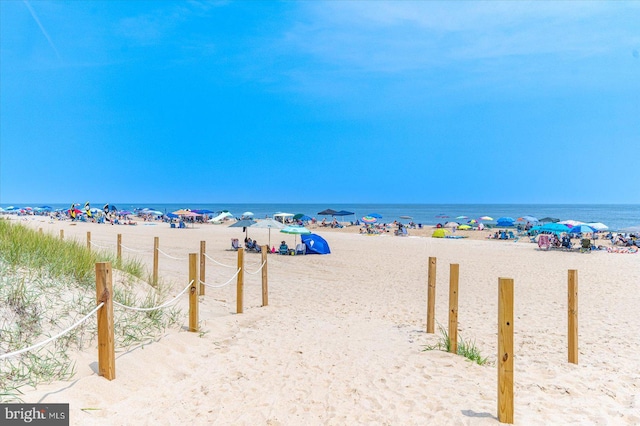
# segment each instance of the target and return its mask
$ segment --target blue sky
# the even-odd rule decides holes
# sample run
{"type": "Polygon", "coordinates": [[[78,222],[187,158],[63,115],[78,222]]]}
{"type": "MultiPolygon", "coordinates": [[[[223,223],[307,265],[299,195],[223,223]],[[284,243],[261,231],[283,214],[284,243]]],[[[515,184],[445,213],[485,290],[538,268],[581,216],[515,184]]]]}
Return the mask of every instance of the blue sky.
{"type": "Polygon", "coordinates": [[[640,203],[640,2],[440,2],[326,1],[276,2],[242,1],[0,1],[0,203],[91,201],[205,203],[209,202],[600,203],[640,203]]]}

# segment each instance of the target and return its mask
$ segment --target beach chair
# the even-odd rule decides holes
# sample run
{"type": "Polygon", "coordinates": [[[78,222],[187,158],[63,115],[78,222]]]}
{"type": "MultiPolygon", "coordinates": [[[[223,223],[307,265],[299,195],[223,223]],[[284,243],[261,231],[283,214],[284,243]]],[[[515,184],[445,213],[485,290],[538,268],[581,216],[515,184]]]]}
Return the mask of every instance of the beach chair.
{"type": "Polygon", "coordinates": [[[583,253],[590,253],[591,251],[591,240],[586,238],[585,238],[581,240],[581,245],[580,252],[583,253]]]}
{"type": "Polygon", "coordinates": [[[232,238],[231,241],[232,250],[238,251],[237,250],[241,247],[237,238],[232,238]]]}
{"type": "Polygon", "coordinates": [[[285,244],[281,244],[279,248],[279,254],[284,255],[288,255],[289,253],[289,249],[287,245],[285,244]]]}
{"type": "Polygon", "coordinates": [[[550,242],[549,236],[545,234],[540,234],[538,238],[538,246],[540,250],[549,250],[551,245],[550,242]]]}
{"type": "Polygon", "coordinates": [[[296,247],[296,255],[305,255],[306,253],[306,245],[303,243],[299,243],[296,247]]]}

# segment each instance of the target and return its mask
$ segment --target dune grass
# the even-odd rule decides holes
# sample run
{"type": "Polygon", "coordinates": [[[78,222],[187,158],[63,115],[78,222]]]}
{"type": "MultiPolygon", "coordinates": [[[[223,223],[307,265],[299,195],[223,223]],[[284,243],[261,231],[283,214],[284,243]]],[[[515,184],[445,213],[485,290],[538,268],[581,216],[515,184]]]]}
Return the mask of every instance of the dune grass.
{"type": "MultiPolygon", "coordinates": [[[[474,341],[461,339],[458,342],[457,351],[457,355],[463,356],[467,359],[480,365],[484,365],[488,362],[488,358],[482,356],[474,341]]],[[[447,330],[443,326],[439,324],[438,327],[441,335],[435,345],[428,345],[425,347],[425,351],[432,350],[441,350],[449,353],[451,349],[451,340],[447,330]]]]}
{"type": "MultiPolygon", "coordinates": [[[[101,251],[89,251],[85,246],[73,241],[67,241],[0,219],[0,353],[8,353],[30,346],[55,334],[76,322],[95,307],[95,262],[111,262],[113,269],[121,271],[119,282],[114,284],[114,300],[126,305],[144,307],[155,307],[165,299],[168,287],[161,285],[157,288],[148,287],[147,295],[139,299],[131,290],[134,283],[139,283],[148,276],[139,260],[131,259],[118,261],[114,255],[101,251]]],[[[0,402],[19,401],[20,389],[25,386],[32,386],[57,380],[69,380],[75,373],[75,366],[70,351],[81,350],[94,341],[97,332],[95,320],[90,319],[59,339],[35,350],[0,361],[0,402]]],[[[180,311],[174,308],[141,313],[118,308],[114,310],[115,344],[120,349],[151,340],[179,321],[180,311]]]]}

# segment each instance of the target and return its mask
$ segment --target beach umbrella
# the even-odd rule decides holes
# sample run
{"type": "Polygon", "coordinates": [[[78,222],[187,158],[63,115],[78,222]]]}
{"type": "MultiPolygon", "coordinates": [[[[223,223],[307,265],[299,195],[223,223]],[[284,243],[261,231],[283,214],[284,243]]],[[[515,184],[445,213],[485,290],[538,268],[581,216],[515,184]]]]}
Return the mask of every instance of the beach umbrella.
{"type": "Polygon", "coordinates": [[[569,232],[570,228],[567,226],[563,224],[555,223],[548,223],[539,227],[539,230],[557,233],[569,232]]]}
{"type": "Polygon", "coordinates": [[[466,230],[471,229],[471,226],[469,225],[462,225],[458,226],[458,229],[462,230],[466,230]]]}
{"type": "Polygon", "coordinates": [[[584,224],[584,222],[573,220],[567,220],[559,222],[558,223],[570,226],[571,227],[584,224]]]}
{"type": "Polygon", "coordinates": [[[361,220],[362,222],[368,224],[376,223],[377,221],[378,220],[374,217],[370,216],[365,216],[361,218],[361,220]]]}
{"type": "Polygon", "coordinates": [[[474,224],[478,222],[474,219],[469,220],[467,223],[472,224],[474,224]]]}
{"type": "Polygon", "coordinates": [[[608,230],[609,228],[608,226],[602,223],[598,222],[591,222],[586,224],[589,226],[590,226],[598,231],[608,230]]]}
{"type": "Polygon", "coordinates": [[[489,221],[493,221],[494,219],[492,217],[488,216],[482,216],[478,218],[478,220],[489,221]]]}
{"type": "Polygon", "coordinates": [[[584,224],[580,224],[572,227],[569,231],[569,233],[591,233],[596,232],[596,229],[588,225],[584,224]]]}
{"type": "Polygon", "coordinates": [[[371,213],[365,216],[371,217],[377,219],[382,219],[383,217],[383,216],[377,213],[371,213]]]}
{"type": "Polygon", "coordinates": [[[268,242],[269,246],[271,246],[270,241],[270,233],[272,228],[275,229],[284,229],[285,225],[280,222],[275,220],[271,218],[267,218],[256,222],[250,227],[257,228],[265,228],[269,229],[269,238],[268,242]]]}
{"type": "Polygon", "coordinates": [[[251,219],[244,219],[239,221],[238,221],[229,226],[230,227],[239,227],[243,228],[243,231],[245,231],[245,238],[249,237],[248,236],[248,227],[250,227],[255,224],[257,222],[251,219]]]}
{"type": "Polygon", "coordinates": [[[254,213],[249,211],[247,211],[242,214],[242,217],[246,218],[253,217],[254,215],[254,213]]]}
{"type": "Polygon", "coordinates": [[[462,216],[458,216],[454,219],[459,219],[457,220],[464,219],[468,219],[468,216],[460,215],[462,216]]]}
{"type": "Polygon", "coordinates": [[[313,233],[310,230],[303,226],[296,226],[292,225],[284,228],[280,230],[281,233],[292,234],[294,235],[294,246],[296,242],[296,235],[302,235],[309,234],[313,233]]]}
{"type": "Polygon", "coordinates": [[[560,221],[560,219],[551,217],[546,217],[539,220],[539,222],[545,223],[550,223],[548,222],[555,223],[556,223],[560,221]]]}
{"type": "Polygon", "coordinates": [[[456,222],[446,222],[443,226],[446,228],[455,228],[460,226],[460,224],[456,222]]]}

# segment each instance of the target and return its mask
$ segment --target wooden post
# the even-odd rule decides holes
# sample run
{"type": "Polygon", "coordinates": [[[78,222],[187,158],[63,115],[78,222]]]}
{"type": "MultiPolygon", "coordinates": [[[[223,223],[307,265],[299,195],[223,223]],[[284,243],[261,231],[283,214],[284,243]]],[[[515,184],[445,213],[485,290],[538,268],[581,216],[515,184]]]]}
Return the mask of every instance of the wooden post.
{"type": "Polygon", "coordinates": [[[91,250],[91,232],[89,231],[87,231],[87,248],[90,252],[91,250]]]}
{"type": "Polygon", "coordinates": [[[122,259],[122,234],[117,234],[117,259],[120,263],[122,259]]]}
{"type": "Polygon", "coordinates": [[[450,353],[457,354],[457,349],[458,339],[457,335],[458,323],[458,295],[459,273],[459,264],[450,264],[449,312],[449,325],[448,334],[450,342],[450,353]]]}
{"type": "Polygon", "coordinates": [[[569,270],[568,273],[568,362],[571,363],[578,364],[578,270],[569,270]]]}
{"type": "Polygon", "coordinates": [[[64,230],[62,229],[60,229],[60,239],[63,240],[64,238],[64,230]]]}
{"type": "Polygon", "coordinates": [[[194,332],[198,331],[198,313],[199,303],[198,292],[199,284],[198,286],[197,259],[197,253],[189,253],[189,280],[191,284],[189,291],[189,331],[194,332]]]}
{"type": "Polygon", "coordinates": [[[244,251],[243,247],[238,249],[237,266],[239,272],[237,276],[237,314],[243,313],[243,294],[244,272],[244,251]]]}
{"type": "Polygon", "coordinates": [[[513,336],[514,332],[513,315],[513,307],[514,285],[513,279],[507,278],[499,278],[498,324],[498,407],[498,420],[502,423],[507,423],[512,424],[514,420],[513,379],[513,336]]]}
{"type": "Polygon", "coordinates": [[[153,284],[155,287],[158,283],[158,273],[159,251],[159,237],[154,237],[153,261],[153,284]]]}
{"type": "Polygon", "coordinates": [[[434,333],[435,325],[435,300],[436,278],[436,257],[429,257],[428,274],[427,316],[427,333],[434,333]]]}
{"type": "Polygon", "coordinates": [[[43,228],[40,227],[39,230],[39,234],[43,234],[43,228]]]}
{"type": "Polygon", "coordinates": [[[206,268],[206,260],[205,256],[206,252],[206,242],[201,240],[200,245],[200,285],[199,292],[200,290],[200,295],[205,296],[205,285],[202,283],[206,282],[206,276],[205,272],[206,268]]]}
{"type": "Polygon", "coordinates": [[[262,269],[262,306],[268,306],[268,270],[267,272],[269,247],[270,246],[266,245],[262,247],[261,254],[261,258],[263,266],[262,269]]]}
{"type": "Polygon", "coordinates": [[[97,304],[104,303],[104,305],[97,313],[98,345],[98,374],[109,380],[115,379],[115,355],[114,334],[112,292],[112,271],[110,262],[100,262],[95,264],[96,274],[96,288],[97,304]]]}

